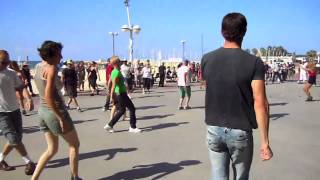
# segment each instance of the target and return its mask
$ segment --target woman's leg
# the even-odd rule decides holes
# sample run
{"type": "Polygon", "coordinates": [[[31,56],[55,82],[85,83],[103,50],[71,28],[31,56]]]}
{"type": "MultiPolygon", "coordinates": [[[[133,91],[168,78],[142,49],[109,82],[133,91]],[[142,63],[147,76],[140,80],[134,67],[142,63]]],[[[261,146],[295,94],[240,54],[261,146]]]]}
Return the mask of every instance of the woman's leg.
{"type": "Polygon", "coordinates": [[[309,99],[311,97],[310,90],[310,89],[312,85],[313,84],[306,83],[303,89],[306,94],[308,97],[309,99]]]}
{"type": "Polygon", "coordinates": [[[67,103],[68,108],[69,107],[72,101],[72,98],[70,96],[69,99],[67,103]]]}
{"type": "Polygon", "coordinates": [[[52,133],[50,132],[46,132],[45,135],[46,140],[47,144],[47,149],[41,156],[38,162],[35,170],[31,179],[34,180],[40,179],[39,178],[40,174],[46,165],[49,160],[57,153],[58,149],[59,142],[58,141],[58,136],[56,136],[52,133]]]}
{"type": "Polygon", "coordinates": [[[66,134],[62,135],[62,136],[67,143],[68,143],[69,147],[69,160],[71,171],[73,177],[78,177],[78,166],[79,148],[80,144],[77,133],[75,129],[74,129],[66,134]]]}

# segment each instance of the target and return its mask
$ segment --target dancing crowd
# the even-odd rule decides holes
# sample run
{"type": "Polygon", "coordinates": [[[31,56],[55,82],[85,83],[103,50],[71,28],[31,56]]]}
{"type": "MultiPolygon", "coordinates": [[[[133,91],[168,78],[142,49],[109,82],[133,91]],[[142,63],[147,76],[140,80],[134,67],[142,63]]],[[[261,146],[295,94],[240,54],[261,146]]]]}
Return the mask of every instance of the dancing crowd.
{"type": "MultiPolygon", "coordinates": [[[[137,61],[132,64],[122,60],[117,56],[110,57],[105,65],[106,79],[106,99],[102,110],[107,111],[112,105],[109,122],[103,128],[112,134],[116,124],[122,116],[129,121],[129,133],[139,133],[143,131],[137,127],[136,109],[131,99],[131,93],[141,88],[142,95],[148,93],[158,78],[160,87],[164,87],[167,82],[173,81],[177,83],[178,89],[180,95],[178,109],[183,110],[191,109],[190,103],[191,95],[191,82],[204,82],[206,88],[205,105],[205,120],[207,127],[207,142],[212,168],[213,179],[229,179],[229,164],[231,160],[236,179],[248,179],[253,153],[253,136],[252,129],[260,128],[260,156],[262,160],[270,160],[273,155],[269,141],[269,108],[265,90],[265,83],[279,81],[280,83],[289,80],[293,80],[296,69],[293,63],[280,64],[273,62],[263,63],[260,58],[249,54],[241,49],[242,41],[247,29],[247,20],[241,13],[230,13],[225,16],[222,23],[222,34],[225,40],[223,47],[204,55],[200,64],[184,60],[175,67],[166,66],[164,62],[158,67],[151,67],[149,60],[144,63],[137,61]],[[129,117],[125,114],[128,109],[129,117]]],[[[99,66],[95,61],[86,64],[82,61],[76,63],[70,60],[61,65],[63,44],[52,41],[45,41],[37,50],[42,60],[35,68],[34,81],[38,91],[40,99],[38,114],[40,120],[39,127],[44,133],[47,148],[40,157],[36,165],[30,158],[22,141],[22,121],[20,106],[23,114],[34,108],[32,99],[34,95],[31,83],[31,74],[26,63],[21,70],[16,62],[10,61],[9,52],[0,49],[0,129],[7,140],[0,155],[0,170],[10,171],[15,169],[6,163],[5,159],[12,149],[17,149],[26,165],[25,174],[32,175],[32,180],[39,179],[41,173],[49,161],[58,151],[59,138],[63,139],[68,143],[71,172],[71,179],[79,180],[78,167],[80,140],[68,110],[72,101],[76,106],[78,111],[82,112],[77,100],[77,91],[84,91],[85,81],[87,81],[91,97],[100,93],[97,81],[100,81],[99,66]],[[63,92],[69,97],[68,101],[64,102],[63,92]]],[[[307,81],[304,88],[308,101],[313,100],[309,90],[316,81],[317,68],[314,61],[310,61],[305,64],[299,66],[300,71],[308,75],[301,75],[301,81],[307,81]]]]}

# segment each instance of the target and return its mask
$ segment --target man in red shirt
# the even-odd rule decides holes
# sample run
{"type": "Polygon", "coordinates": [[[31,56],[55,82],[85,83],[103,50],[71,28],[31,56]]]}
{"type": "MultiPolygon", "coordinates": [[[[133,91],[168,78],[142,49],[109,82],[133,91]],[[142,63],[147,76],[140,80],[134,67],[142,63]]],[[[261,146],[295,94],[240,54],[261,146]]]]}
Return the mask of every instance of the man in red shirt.
{"type": "Polygon", "coordinates": [[[108,83],[110,79],[112,70],[113,70],[113,66],[110,63],[110,58],[108,58],[106,66],[106,102],[102,109],[104,111],[109,110],[110,100],[110,92],[108,91],[109,87],[108,89],[108,83]]]}

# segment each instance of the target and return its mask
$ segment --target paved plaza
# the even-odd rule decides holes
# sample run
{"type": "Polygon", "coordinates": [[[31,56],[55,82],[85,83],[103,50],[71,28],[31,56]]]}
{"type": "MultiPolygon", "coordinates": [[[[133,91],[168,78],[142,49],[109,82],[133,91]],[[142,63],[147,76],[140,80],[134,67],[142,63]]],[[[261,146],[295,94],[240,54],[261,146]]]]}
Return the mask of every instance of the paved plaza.
{"type": "MultiPolygon", "coordinates": [[[[128,132],[129,121],[119,121],[114,128],[116,132],[112,134],[106,132],[103,128],[110,112],[102,112],[100,107],[104,104],[105,96],[102,95],[91,97],[86,94],[80,94],[78,99],[81,106],[85,111],[79,114],[75,109],[70,111],[81,141],[80,154],[80,176],[85,180],[108,179],[112,180],[147,179],[192,180],[210,180],[210,167],[205,140],[206,128],[204,121],[204,91],[199,89],[199,86],[193,86],[192,91],[191,110],[177,110],[178,92],[174,84],[169,87],[161,88],[154,88],[150,94],[133,93],[133,101],[137,109],[138,127],[144,131],[140,134],[132,134],[128,132]]],[[[270,136],[271,146],[275,155],[271,161],[263,162],[259,160],[259,134],[257,130],[254,131],[255,140],[254,155],[250,179],[257,180],[318,180],[320,176],[320,144],[319,140],[320,134],[320,120],[319,116],[320,100],[320,87],[312,88],[312,93],[316,101],[311,102],[305,102],[305,96],[302,90],[302,86],[290,81],[291,83],[267,85],[267,92],[271,109],[270,136]]],[[[23,117],[24,129],[24,136],[23,140],[32,159],[36,161],[47,146],[42,132],[38,130],[38,117],[35,111],[23,117]]],[[[58,154],[54,157],[43,172],[40,179],[47,180],[59,180],[70,179],[70,172],[68,164],[68,151],[66,143],[60,138],[60,146],[58,154]]],[[[31,179],[24,175],[24,168],[22,159],[14,150],[7,158],[8,163],[17,167],[16,171],[6,172],[0,171],[0,180],[18,180],[31,179]]],[[[0,147],[2,148],[5,142],[4,138],[0,136],[0,147]]],[[[35,98],[36,106],[39,98],[35,98]]]]}

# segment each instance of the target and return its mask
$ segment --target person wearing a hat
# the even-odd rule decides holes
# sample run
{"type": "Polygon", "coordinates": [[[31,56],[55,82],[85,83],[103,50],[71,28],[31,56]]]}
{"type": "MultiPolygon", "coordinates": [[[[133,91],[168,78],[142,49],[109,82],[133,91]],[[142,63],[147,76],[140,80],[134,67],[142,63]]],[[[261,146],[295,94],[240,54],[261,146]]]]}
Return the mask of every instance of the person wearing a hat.
{"type": "Polygon", "coordinates": [[[67,63],[67,68],[66,68],[62,71],[62,75],[61,79],[63,83],[65,90],[65,91],[69,97],[69,99],[67,103],[67,108],[69,109],[71,103],[73,100],[76,106],[77,106],[77,110],[80,112],[82,111],[78,104],[76,97],[77,97],[77,74],[75,70],[74,65],[72,60],[68,60],[67,63]]]}

